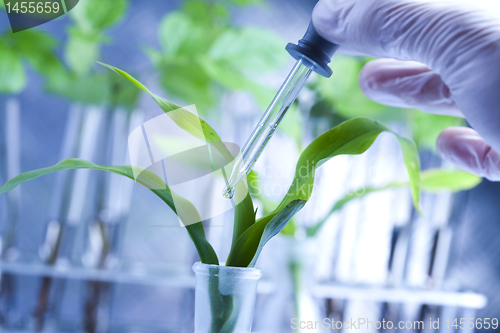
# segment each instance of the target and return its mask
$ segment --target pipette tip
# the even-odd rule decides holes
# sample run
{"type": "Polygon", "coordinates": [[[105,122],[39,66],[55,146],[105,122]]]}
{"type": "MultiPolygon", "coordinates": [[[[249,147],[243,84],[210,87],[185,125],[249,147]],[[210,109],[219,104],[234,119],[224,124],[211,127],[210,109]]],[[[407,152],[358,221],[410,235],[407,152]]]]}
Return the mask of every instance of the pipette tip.
{"type": "Polygon", "coordinates": [[[234,195],[234,188],[232,188],[232,187],[228,185],[224,190],[223,192],[223,196],[227,199],[232,199],[234,195]]]}

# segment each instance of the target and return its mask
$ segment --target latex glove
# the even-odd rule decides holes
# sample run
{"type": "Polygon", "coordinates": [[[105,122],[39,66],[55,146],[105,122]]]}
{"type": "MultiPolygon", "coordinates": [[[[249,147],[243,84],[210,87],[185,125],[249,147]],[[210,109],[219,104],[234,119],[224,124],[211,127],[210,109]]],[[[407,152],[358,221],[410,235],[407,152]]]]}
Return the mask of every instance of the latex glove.
{"type": "Polygon", "coordinates": [[[433,0],[320,0],[313,13],[313,22],[317,30],[324,38],[341,45],[343,50],[380,58],[395,58],[376,60],[367,64],[363,70],[360,79],[360,86],[368,97],[380,103],[401,107],[415,107],[427,112],[465,117],[476,131],[466,128],[453,128],[445,130],[438,139],[437,148],[442,157],[462,168],[492,180],[500,181],[500,98],[500,0],[453,1],[433,0]]]}

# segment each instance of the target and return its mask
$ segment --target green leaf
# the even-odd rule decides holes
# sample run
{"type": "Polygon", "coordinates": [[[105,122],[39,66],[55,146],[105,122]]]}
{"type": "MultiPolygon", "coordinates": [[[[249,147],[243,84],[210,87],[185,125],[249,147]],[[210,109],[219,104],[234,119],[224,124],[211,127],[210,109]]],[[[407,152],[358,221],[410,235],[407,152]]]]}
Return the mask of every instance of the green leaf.
{"type": "MultiPolygon", "coordinates": [[[[280,216],[280,222],[275,222],[281,227],[280,231],[285,227],[286,223],[281,224],[281,217],[284,216],[288,222],[293,216],[310,198],[314,187],[315,169],[330,159],[339,155],[355,155],[364,153],[382,132],[389,132],[394,134],[402,147],[405,163],[409,176],[414,205],[419,210],[420,198],[420,165],[417,148],[413,142],[398,135],[382,124],[364,117],[349,120],[328,131],[313,141],[302,153],[297,164],[294,179],[287,194],[279,206],[270,214],[260,219],[244,233],[240,237],[230,252],[227,265],[244,267],[257,260],[257,252],[262,241],[265,243],[269,234],[264,234],[265,228],[276,216],[280,216]]],[[[274,233],[275,228],[271,227],[274,233]]]]}
{"type": "Polygon", "coordinates": [[[214,145],[228,161],[232,161],[234,158],[226,147],[217,133],[210,125],[190,112],[171,102],[153,93],[141,83],[129,74],[124,71],[110,65],[98,62],[101,64],[115,71],[119,74],[144,91],[150,94],[155,101],[162,109],[178,126],[191,135],[214,145]],[[199,130],[201,123],[201,133],[199,130]]]}
{"type": "Polygon", "coordinates": [[[258,28],[248,27],[249,28],[227,30],[218,37],[211,47],[208,54],[209,58],[229,64],[231,67],[251,72],[270,72],[279,70],[287,61],[289,56],[284,48],[285,42],[280,38],[266,30],[258,28]]]}
{"type": "Polygon", "coordinates": [[[161,72],[161,83],[163,88],[170,94],[190,104],[195,104],[201,113],[205,113],[216,104],[218,95],[215,90],[209,77],[206,73],[203,67],[199,65],[195,60],[190,63],[181,63],[177,61],[163,61],[159,67],[161,72]]]}
{"type": "Polygon", "coordinates": [[[182,61],[186,64],[192,63],[196,57],[206,54],[212,43],[222,31],[222,27],[220,17],[219,11],[221,7],[219,4],[202,1],[188,1],[184,3],[184,10],[170,13],[163,18],[159,30],[159,39],[163,52],[167,59],[177,59],[182,61]]]}
{"type": "Polygon", "coordinates": [[[144,91],[149,93],[151,94],[147,88],[141,83],[129,74],[126,72],[110,65],[97,61],[97,63],[109,68],[121,75],[132,83],[137,87],[144,91]]]}
{"type": "MultiPolygon", "coordinates": [[[[245,193],[246,197],[242,200],[236,196],[232,200],[240,202],[235,208],[234,221],[235,221],[233,230],[232,247],[234,247],[237,241],[243,233],[255,223],[256,219],[256,213],[254,209],[252,198],[250,194],[243,190],[235,190],[236,195],[239,195],[239,193],[245,193]]],[[[235,186],[245,186],[245,183],[240,182],[235,186]]]]}
{"type": "Polygon", "coordinates": [[[239,5],[241,5],[258,4],[262,2],[262,0],[230,0],[239,5]]]}
{"type": "MultiPolygon", "coordinates": [[[[482,182],[482,178],[461,170],[454,170],[450,171],[438,169],[430,169],[423,172],[421,176],[421,187],[423,191],[430,192],[448,191],[455,192],[469,190],[477,186],[482,182]]],[[[404,186],[408,186],[407,182],[404,186]]]]}
{"type": "Polygon", "coordinates": [[[293,139],[295,141],[299,154],[302,150],[302,140],[304,136],[304,128],[303,124],[304,120],[298,108],[296,103],[294,103],[287,112],[286,117],[284,117],[278,129],[282,133],[293,139]]]}
{"type": "MultiPolygon", "coordinates": [[[[67,170],[82,169],[91,169],[107,171],[135,180],[134,175],[134,168],[136,174],[141,173],[136,182],[138,182],[147,188],[156,188],[151,191],[161,199],[177,214],[176,206],[180,205],[178,199],[182,200],[183,212],[189,212],[189,214],[195,214],[199,217],[197,210],[190,202],[177,195],[175,205],[172,196],[172,192],[168,186],[155,174],[149,171],[137,167],[125,166],[102,166],[80,159],[66,159],[51,167],[28,172],[20,175],[5,183],[0,189],[0,194],[10,191],[19,185],[26,182],[54,172],[67,170]],[[163,187],[165,189],[157,189],[163,187]]],[[[203,225],[200,221],[199,223],[188,225],[186,228],[198,251],[202,263],[218,265],[218,260],[215,252],[205,237],[203,225]]],[[[179,217],[182,221],[191,221],[180,214],[179,217]]]]}
{"type": "Polygon", "coordinates": [[[216,2],[201,0],[188,0],[184,2],[182,10],[191,18],[192,22],[196,24],[200,28],[214,32],[219,32],[219,29],[227,26],[227,19],[229,15],[228,8],[220,2],[216,2]]]}
{"type": "Polygon", "coordinates": [[[304,151],[301,155],[296,167],[295,177],[287,194],[276,210],[279,211],[291,202],[295,200],[309,200],[313,189],[316,168],[335,156],[342,155],[355,155],[364,153],[373,143],[378,136],[383,132],[389,132],[394,134],[402,147],[405,164],[407,168],[411,185],[413,200],[415,207],[419,209],[420,164],[416,145],[410,140],[404,138],[391,131],[388,127],[378,122],[362,117],[358,117],[347,121],[328,131],[313,141],[304,151]]]}
{"type": "Polygon", "coordinates": [[[18,50],[19,54],[26,58],[32,67],[37,71],[47,76],[59,76],[64,75],[64,68],[61,62],[55,53],[55,49],[58,43],[57,40],[49,35],[36,30],[31,29],[13,34],[9,34],[8,36],[12,43],[13,47],[18,50]]]}
{"type": "Polygon", "coordinates": [[[282,235],[289,236],[291,237],[295,235],[298,229],[299,229],[297,223],[295,222],[297,221],[292,218],[290,221],[281,232],[282,235]]]}
{"type": "Polygon", "coordinates": [[[65,48],[65,57],[69,65],[77,74],[82,75],[88,74],[94,62],[98,59],[100,54],[99,47],[99,38],[83,34],[80,30],[74,28],[69,30],[69,39],[65,48]]]}
{"type": "Polygon", "coordinates": [[[164,17],[160,23],[159,32],[159,40],[165,55],[174,55],[178,53],[184,43],[195,38],[192,33],[193,29],[191,19],[187,14],[180,12],[174,12],[164,17]]]}
{"type": "Polygon", "coordinates": [[[26,76],[24,68],[19,54],[13,50],[7,45],[3,39],[0,39],[0,92],[5,93],[12,93],[10,94],[18,93],[22,91],[26,85],[26,76]]]}
{"type": "Polygon", "coordinates": [[[205,114],[216,106],[223,92],[233,90],[250,91],[262,106],[267,106],[272,99],[273,93],[270,88],[259,83],[257,73],[276,71],[286,62],[288,55],[283,48],[284,42],[274,35],[260,29],[252,28],[237,29],[231,26],[227,20],[227,4],[195,0],[184,2],[182,10],[171,13],[164,17],[160,26],[159,37],[163,55],[146,50],[160,72],[162,87],[170,94],[190,104],[196,104],[201,114],[205,114]]]}
{"type": "MultiPolygon", "coordinates": [[[[425,192],[433,192],[446,191],[455,192],[472,189],[481,183],[482,178],[464,171],[458,170],[429,169],[421,173],[421,190],[425,192]]],[[[335,203],[327,214],[317,223],[307,230],[307,235],[311,237],[315,236],[333,213],[339,211],[348,203],[355,199],[361,198],[373,193],[395,188],[410,187],[410,182],[396,181],[381,187],[375,187],[361,188],[355,191],[351,194],[346,195],[335,203]]]]}
{"type": "Polygon", "coordinates": [[[94,32],[108,28],[117,23],[122,17],[126,11],[128,3],[126,0],[86,0],[81,2],[69,13],[73,18],[81,29],[86,32],[94,32]]]}
{"type": "MultiPolygon", "coordinates": [[[[224,61],[219,60],[215,61],[213,59],[200,57],[197,61],[199,65],[208,77],[206,78],[214,83],[217,83],[227,90],[232,91],[230,90],[248,91],[252,93],[256,99],[263,107],[267,107],[272,99],[273,95],[276,91],[265,87],[254,81],[244,74],[241,68],[235,67],[224,61]]],[[[198,98],[193,96],[191,100],[198,98]]]]}
{"type": "Polygon", "coordinates": [[[273,211],[277,205],[277,203],[271,200],[263,194],[261,183],[258,173],[253,170],[251,170],[247,177],[248,188],[250,193],[253,198],[258,200],[261,204],[263,209],[263,215],[267,215],[273,211]]]}
{"type": "Polygon", "coordinates": [[[281,231],[295,214],[305,205],[306,201],[302,200],[295,200],[291,202],[278,213],[272,214],[260,219],[243,233],[234,246],[231,251],[226,262],[226,266],[241,267],[254,267],[255,264],[263,248],[269,240],[281,231]]]}

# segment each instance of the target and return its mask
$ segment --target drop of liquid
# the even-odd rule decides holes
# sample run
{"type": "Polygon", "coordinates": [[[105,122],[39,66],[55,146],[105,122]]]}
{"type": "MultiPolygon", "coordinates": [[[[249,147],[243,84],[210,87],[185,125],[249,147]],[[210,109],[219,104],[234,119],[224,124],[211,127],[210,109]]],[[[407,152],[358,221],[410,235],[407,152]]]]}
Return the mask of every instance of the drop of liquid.
{"type": "Polygon", "coordinates": [[[234,194],[234,189],[229,186],[227,186],[223,192],[223,196],[227,199],[229,199],[229,200],[233,198],[234,194]]]}

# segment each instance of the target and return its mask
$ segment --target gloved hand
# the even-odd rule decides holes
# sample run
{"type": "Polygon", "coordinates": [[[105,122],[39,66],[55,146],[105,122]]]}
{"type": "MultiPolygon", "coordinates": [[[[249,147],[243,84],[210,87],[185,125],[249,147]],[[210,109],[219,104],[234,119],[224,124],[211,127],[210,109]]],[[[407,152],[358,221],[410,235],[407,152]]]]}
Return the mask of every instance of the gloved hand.
{"type": "Polygon", "coordinates": [[[313,13],[313,23],[316,29],[324,38],[341,45],[343,50],[380,58],[394,58],[376,60],[367,64],[360,75],[360,86],[366,95],[377,102],[400,107],[416,108],[433,113],[465,117],[475,130],[464,128],[451,128],[444,131],[438,139],[437,148],[441,156],[462,168],[495,181],[500,179],[500,0],[477,0],[471,1],[445,0],[320,0],[313,13]]]}

